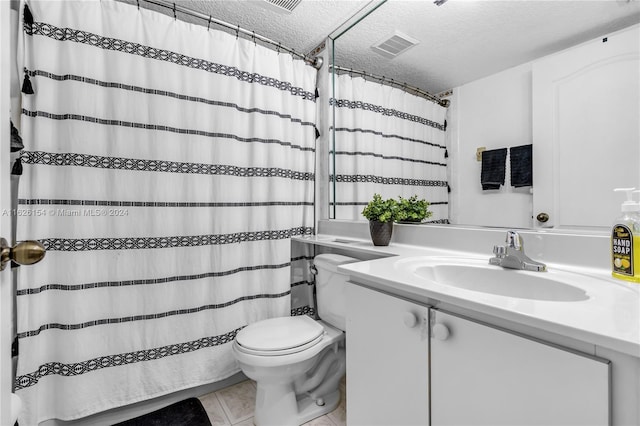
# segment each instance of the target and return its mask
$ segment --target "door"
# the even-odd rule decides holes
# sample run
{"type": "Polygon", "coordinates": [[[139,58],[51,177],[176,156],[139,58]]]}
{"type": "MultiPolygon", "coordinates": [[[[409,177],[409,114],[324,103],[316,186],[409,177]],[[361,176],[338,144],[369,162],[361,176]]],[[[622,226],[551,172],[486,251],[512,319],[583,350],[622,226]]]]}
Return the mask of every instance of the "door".
{"type": "Polygon", "coordinates": [[[431,426],[460,425],[514,426],[523,425],[550,426],[568,426],[609,425],[611,421],[610,406],[610,361],[581,355],[482,324],[459,316],[432,309],[431,368],[431,426]]]}
{"type": "Polygon", "coordinates": [[[533,218],[536,227],[610,227],[613,221],[620,213],[620,205],[624,200],[622,194],[614,194],[612,190],[618,187],[640,187],[640,170],[637,166],[640,160],[640,37],[640,25],[632,27],[541,59],[533,64],[533,218]]]}
{"type": "Polygon", "coordinates": [[[428,307],[354,284],[348,283],[346,290],[346,305],[348,311],[346,317],[347,393],[347,425],[352,426],[425,426],[429,424],[429,397],[428,378],[429,370],[428,307]]]}
{"type": "MultiPolygon", "coordinates": [[[[11,207],[10,188],[10,142],[9,111],[10,95],[9,91],[10,49],[10,1],[0,1],[0,121],[1,125],[0,136],[0,212],[10,211],[11,207]]],[[[10,401],[12,385],[11,381],[12,373],[11,351],[12,331],[12,301],[11,268],[7,267],[4,271],[0,271],[0,425],[9,425],[11,417],[10,412],[10,401]]],[[[11,216],[7,214],[0,214],[0,235],[11,240],[11,216]]]]}

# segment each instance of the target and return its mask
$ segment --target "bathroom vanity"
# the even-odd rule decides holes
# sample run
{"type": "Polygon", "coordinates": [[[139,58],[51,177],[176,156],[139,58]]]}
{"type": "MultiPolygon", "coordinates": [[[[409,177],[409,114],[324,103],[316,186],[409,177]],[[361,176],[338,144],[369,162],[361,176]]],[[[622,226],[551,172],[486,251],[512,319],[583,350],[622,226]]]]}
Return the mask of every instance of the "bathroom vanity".
{"type": "Polygon", "coordinates": [[[347,288],[347,302],[351,307],[347,325],[349,344],[347,353],[348,375],[348,424],[359,425],[519,425],[523,424],[546,425],[609,425],[610,375],[610,361],[561,347],[447,311],[433,308],[354,284],[347,288]],[[382,390],[371,394],[370,389],[382,390]]]}
{"type": "Polygon", "coordinates": [[[369,241],[320,236],[299,239],[331,251],[345,251],[369,260],[339,267],[339,271],[351,275],[345,297],[347,305],[347,424],[352,425],[509,425],[524,424],[547,425],[640,425],[640,293],[636,287],[618,282],[607,276],[606,271],[551,264],[548,273],[507,270],[488,264],[490,248],[486,256],[443,248],[393,244],[388,247],[374,248],[369,241]]]}

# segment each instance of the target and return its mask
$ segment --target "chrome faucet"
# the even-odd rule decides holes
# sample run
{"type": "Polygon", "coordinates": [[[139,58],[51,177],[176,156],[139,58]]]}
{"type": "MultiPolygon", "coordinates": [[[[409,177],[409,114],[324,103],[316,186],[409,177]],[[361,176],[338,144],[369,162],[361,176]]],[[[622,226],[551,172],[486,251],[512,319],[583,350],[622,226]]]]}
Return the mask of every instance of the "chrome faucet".
{"type": "Polygon", "coordinates": [[[508,268],[542,272],[546,270],[546,265],[540,262],[535,261],[529,258],[524,252],[523,242],[521,236],[515,231],[509,230],[507,233],[505,246],[494,246],[493,253],[496,255],[488,260],[490,264],[508,268]]]}

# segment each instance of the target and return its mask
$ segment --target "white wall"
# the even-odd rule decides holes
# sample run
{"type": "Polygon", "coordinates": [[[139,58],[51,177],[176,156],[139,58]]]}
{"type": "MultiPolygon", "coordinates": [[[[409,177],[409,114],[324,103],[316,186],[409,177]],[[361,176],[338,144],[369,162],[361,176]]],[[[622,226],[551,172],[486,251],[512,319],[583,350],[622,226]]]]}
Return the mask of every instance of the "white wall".
{"type": "Polygon", "coordinates": [[[532,226],[532,198],[529,187],[521,188],[514,188],[510,186],[508,157],[505,184],[498,190],[483,191],[480,183],[481,163],[475,159],[477,147],[484,147],[488,149],[507,148],[532,143],[532,96],[531,91],[532,63],[530,62],[453,89],[448,124],[451,133],[449,151],[450,169],[454,171],[451,177],[450,211],[451,222],[457,224],[527,228],[532,226]]]}
{"type": "MultiPolygon", "coordinates": [[[[0,122],[2,122],[2,134],[0,138],[0,170],[4,179],[0,179],[0,203],[2,208],[10,208],[10,199],[9,195],[10,183],[8,178],[10,167],[8,120],[10,116],[9,111],[9,74],[10,66],[8,53],[10,49],[10,8],[8,2],[0,2],[0,122]]],[[[11,272],[9,267],[0,275],[0,322],[2,326],[0,330],[0,424],[11,424],[14,419],[10,414],[10,399],[12,379],[11,369],[12,315],[11,272]]],[[[7,214],[0,217],[0,237],[11,239],[11,221],[7,214]]]]}

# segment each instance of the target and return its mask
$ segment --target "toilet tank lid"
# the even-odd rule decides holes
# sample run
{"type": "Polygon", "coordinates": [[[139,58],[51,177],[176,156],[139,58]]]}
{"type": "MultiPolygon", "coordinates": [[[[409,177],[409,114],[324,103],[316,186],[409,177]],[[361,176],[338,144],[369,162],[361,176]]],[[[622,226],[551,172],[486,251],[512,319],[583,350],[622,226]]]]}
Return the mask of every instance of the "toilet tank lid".
{"type": "Polygon", "coordinates": [[[344,264],[356,262],[361,261],[359,259],[337,254],[321,254],[314,257],[314,265],[319,268],[333,272],[337,272],[337,266],[344,264]]]}

